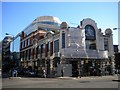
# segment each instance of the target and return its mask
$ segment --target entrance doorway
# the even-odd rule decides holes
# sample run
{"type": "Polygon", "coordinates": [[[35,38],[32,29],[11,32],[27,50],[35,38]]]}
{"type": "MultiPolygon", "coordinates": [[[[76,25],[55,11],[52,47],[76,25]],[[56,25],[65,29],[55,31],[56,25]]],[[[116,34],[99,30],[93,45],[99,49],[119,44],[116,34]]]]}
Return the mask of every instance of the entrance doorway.
{"type": "Polygon", "coordinates": [[[77,73],[76,73],[78,69],[78,61],[71,61],[72,67],[72,75],[73,77],[77,77],[77,73]]]}

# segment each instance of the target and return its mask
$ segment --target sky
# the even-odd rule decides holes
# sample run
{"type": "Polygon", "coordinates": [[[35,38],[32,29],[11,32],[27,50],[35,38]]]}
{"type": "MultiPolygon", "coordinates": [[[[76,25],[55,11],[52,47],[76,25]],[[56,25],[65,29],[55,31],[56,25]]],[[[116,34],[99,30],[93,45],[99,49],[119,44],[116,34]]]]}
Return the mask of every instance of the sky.
{"type": "MultiPolygon", "coordinates": [[[[35,19],[40,16],[54,16],[59,18],[61,22],[62,21],[65,21],[69,23],[70,25],[71,26],[75,26],[80,24],[80,20],[81,21],[86,18],[90,18],[94,20],[97,24],[97,27],[102,29],[103,33],[106,28],[110,28],[113,29],[114,27],[118,27],[118,2],[2,2],[2,37],[0,37],[0,42],[5,36],[5,32],[9,33],[14,36],[20,32],[27,26],[35,19]],[[74,24],[70,24],[71,23],[76,23],[74,24]]],[[[117,31],[113,31],[113,42],[114,44],[118,44],[118,31],[116,30],[117,31]]]]}

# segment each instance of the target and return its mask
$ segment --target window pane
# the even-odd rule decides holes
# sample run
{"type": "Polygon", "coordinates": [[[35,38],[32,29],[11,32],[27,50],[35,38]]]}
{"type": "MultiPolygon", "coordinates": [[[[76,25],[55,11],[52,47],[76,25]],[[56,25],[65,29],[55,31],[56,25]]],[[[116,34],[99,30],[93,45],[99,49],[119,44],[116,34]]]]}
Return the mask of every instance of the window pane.
{"type": "Polygon", "coordinates": [[[62,33],[62,48],[65,48],[65,33],[62,33]]]}
{"type": "Polygon", "coordinates": [[[57,41],[54,41],[54,52],[59,52],[59,40],[55,40],[57,41]]]}

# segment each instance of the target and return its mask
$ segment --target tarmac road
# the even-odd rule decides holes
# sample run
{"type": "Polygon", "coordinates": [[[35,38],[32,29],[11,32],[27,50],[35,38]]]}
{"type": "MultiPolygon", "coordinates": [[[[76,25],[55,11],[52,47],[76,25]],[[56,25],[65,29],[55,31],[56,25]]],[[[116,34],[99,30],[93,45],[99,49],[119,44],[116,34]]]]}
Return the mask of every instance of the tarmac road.
{"type": "Polygon", "coordinates": [[[118,88],[119,85],[120,87],[120,82],[116,81],[118,80],[118,77],[116,76],[104,76],[100,77],[87,77],[77,78],[67,77],[51,78],[25,78],[17,77],[8,79],[10,78],[3,78],[2,81],[2,88],[118,88]]]}

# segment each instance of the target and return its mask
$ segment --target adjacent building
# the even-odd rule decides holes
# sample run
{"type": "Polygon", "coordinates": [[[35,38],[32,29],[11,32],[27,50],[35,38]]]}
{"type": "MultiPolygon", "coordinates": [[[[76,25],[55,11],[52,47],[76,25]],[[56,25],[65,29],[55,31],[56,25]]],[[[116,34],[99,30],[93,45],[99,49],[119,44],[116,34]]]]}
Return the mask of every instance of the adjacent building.
{"type": "Polygon", "coordinates": [[[55,17],[49,16],[41,16],[43,17],[39,17],[36,19],[27,27],[21,32],[20,43],[20,56],[21,60],[20,63],[22,67],[27,68],[31,67],[32,69],[36,69],[40,71],[44,68],[47,72],[47,76],[58,75],[56,76],[61,76],[61,71],[63,68],[64,72],[64,76],[75,76],[77,70],[79,71],[79,75],[85,76],[92,75],[100,75],[102,71],[103,76],[104,75],[109,74],[114,74],[114,56],[113,43],[112,30],[108,28],[108,29],[105,30],[105,34],[103,34],[101,29],[98,29],[97,25],[95,21],[89,18],[85,19],[82,20],[78,26],[79,27],[71,27],[65,22],[60,23],[59,19],[55,17]]]}
{"type": "Polygon", "coordinates": [[[10,59],[11,61],[11,57],[9,56],[11,56],[10,49],[10,43],[12,40],[13,39],[9,36],[6,36],[2,41],[2,71],[5,72],[9,71],[11,66],[10,59]]]}
{"type": "Polygon", "coordinates": [[[13,68],[19,67],[20,65],[20,40],[21,32],[16,35],[14,36],[11,36],[13,39],[11,43],[10,44],[10,55],[11,59],[13,62],[14,63],[13,68]]]}
{"type": "Polygon", "coordinates": [[[114,52],[115,60],[115,67],[116,71],[119,70],[120,70],[120,53],[119,52],[118,45],[114,45],[114,50],[115,54],[114,52]]]}
{"type": "Polygon", "coordinates": [[[0,42],[0,76],[1,78],[2,70],[2,42],[0,42]]]}

